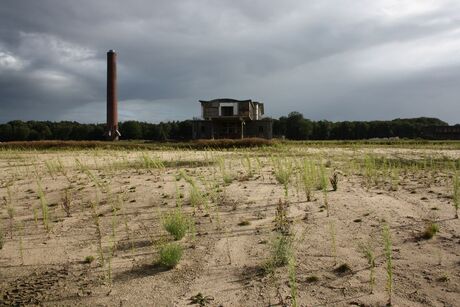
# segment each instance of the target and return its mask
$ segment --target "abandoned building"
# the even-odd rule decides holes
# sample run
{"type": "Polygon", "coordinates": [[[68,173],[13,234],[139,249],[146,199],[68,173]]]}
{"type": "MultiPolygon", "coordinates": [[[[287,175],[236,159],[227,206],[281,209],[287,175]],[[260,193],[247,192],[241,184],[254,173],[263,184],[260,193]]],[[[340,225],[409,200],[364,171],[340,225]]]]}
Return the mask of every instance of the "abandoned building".
{"type": "Polygon", "coordinates": [[[226,98],[221,98],[208,101],[200,100],[202,114],[201,118],[193,120],[193,129],[192,134],[194,139],[204,139],[227,138],[235,139],[240,138],[256,137],[270,139],[272,138],[272,131],[273,121],[269,118],[263,118],[264,112],[264,104],[256,101],[248,100],[238,100],[226,98]]]}

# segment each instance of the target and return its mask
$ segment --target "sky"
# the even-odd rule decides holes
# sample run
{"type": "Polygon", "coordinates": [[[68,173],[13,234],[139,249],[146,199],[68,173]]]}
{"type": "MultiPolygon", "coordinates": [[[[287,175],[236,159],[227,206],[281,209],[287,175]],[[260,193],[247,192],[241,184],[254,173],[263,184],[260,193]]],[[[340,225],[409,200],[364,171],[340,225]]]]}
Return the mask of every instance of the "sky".
{"type": "Polygon", "coordinates": [[[437,117],[451,124],[460,123],[460,1],[456,0],[250,0],[132,0],[128,1],[114,0],[2,0],[0,7],[0,122],[15,120],[68,120],[88,123],[105,121],[106,95],[106,51],[115,49],[118,59],[119,121],[134,120],[153,122],[190,119],[201,114],[198,100],[220,98],[251,99],[265,103],[266,116],[277,117],[296,111],[313,120],[382,120],[423,116],[437,117]]]}

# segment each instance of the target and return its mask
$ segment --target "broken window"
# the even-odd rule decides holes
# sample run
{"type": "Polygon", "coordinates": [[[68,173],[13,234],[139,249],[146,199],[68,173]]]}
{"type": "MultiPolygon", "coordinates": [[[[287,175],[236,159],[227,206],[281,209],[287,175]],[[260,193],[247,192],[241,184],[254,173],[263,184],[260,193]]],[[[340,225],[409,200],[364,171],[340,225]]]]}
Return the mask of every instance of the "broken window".
{"type": "Polygon", "coordinates": [[[221,109],[221,115],[224,116],[231,116],[235,115],[233,113],[233,106],[222,106],[221,109]]]}

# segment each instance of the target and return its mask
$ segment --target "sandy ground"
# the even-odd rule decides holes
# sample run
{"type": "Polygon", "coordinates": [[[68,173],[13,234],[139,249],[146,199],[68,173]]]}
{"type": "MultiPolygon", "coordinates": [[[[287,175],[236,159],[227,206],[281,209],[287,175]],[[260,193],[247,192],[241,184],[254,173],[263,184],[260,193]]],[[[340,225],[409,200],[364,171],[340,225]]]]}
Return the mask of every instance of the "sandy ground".
{"type": "MultiPolygon", "coordinates": [[[[274,222],[277,202],[283,197],[283,186],[275,180],[269,151],[187,151],[141,152],[92,150],[88,151],[0,151],[0,177],[1,227],[4,244],[0,252],[0,305],[163,306],[192,306],[191,297],[200,293],[209,299],[202,305],[217,306],[292,306],[292,283],[286,265],[267,275],[264,268],[270,256],[271,243],[275,237],[274,222]],[[193,219],[196,229],[179,242],[184,248],[184,254],[177,268],[167,269],[157,264],[159,245],[172,239],[162,227],[161,216],[177,207],[177,198],[183,203],[182,207],[193,219]],[[196,181],[202,192],[213,183],[218,183],[216,198],[193,209],[189,201],[190,183],[177,176],[181,170],[196,181]],[[103,267],[98,259],[98,237],[90,203],[97,203],[105,262],[103,267]],[[46,230],[43,224],[38,184],[43,188],[50,215],[50,230],[46,230]],[[229,185],[223,184],[221,172],[216,164],[209,164],[215,157],[223,157],[226,171],[237,177],[229,185]],[[165,168],[148,168],[142,164],[146,156],[165,161],[165,168]],[[252,158],[253,176],[248,177],[244,165],[245,155],[258,156],[259,162],[252,158]],[[66,188],[70,194],[70,217],[62,206],[66,188]],[[84,261],[87,255],[96,258],[91,264],[84,261]]],[[[392,149],[382,147],[372,149],[296,148],[275,153],[299,161],[305,157],[326,163],[329,174],[336,170],[340,173],[337,191],[328,190],[329,218],[323,205],[323,192],[314,190],[312,201],[307,202],[304,193],[293,181],[289,187],[288,216],[294,240],[293,247],[298,306],[384,306],[388,303],[386,263],[383,250],[382,225],[389,224],[392,239],[393,285],[392,302],[394,306],[460,306],[460,245],[459,220],[454,218],[452,202],[452,172],[447,168],[430,171],[412,169],[400,170],[397,189],[393,189],[383,178],[379,184],[369,184],[361,169],[352,169],[352,160],[362,158],[371,150],[375,155],[401,159],[459,159],[460,152],[452,150],[392,149]],[[376,255],[375,288],[371,295],[369,286],[369,267],[358,246],[366,241],[374,246],[376,255]],[[429,220],[439,225],[439,232],[430,240],[420,238],[429,220]],[[351,269],[341,274],[335,269],[344,263],[351,269]]]]}

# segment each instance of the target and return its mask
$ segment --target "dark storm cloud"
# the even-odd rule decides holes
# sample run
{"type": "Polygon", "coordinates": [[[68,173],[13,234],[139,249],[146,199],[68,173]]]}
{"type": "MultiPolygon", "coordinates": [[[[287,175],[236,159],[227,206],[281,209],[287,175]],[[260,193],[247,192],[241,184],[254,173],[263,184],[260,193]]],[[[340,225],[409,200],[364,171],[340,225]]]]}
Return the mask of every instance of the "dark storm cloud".
{"type": "Polygon", "coordinates": [[[460,5],[455,1],[378,0],[360,1],[215,1],[209,0],[169,1],[119,1],[5,0],[0,8],[0,122],[15,119],[75,120],[89,122],[104,120],[105,82],[105,52],[113,47],[119,54],[119,82],[120,120],[134,119],[152,121],[190,118],[199,114],[197,100],[220,97],[249,98],[265,101],[268,115],[279,116],[296,109],[311,119],[351,120],[356,119],[386,119],[398,117],[437,116],[452,123],[456,122],[459,73],[460,30],[459,21],[460,5]]]}

